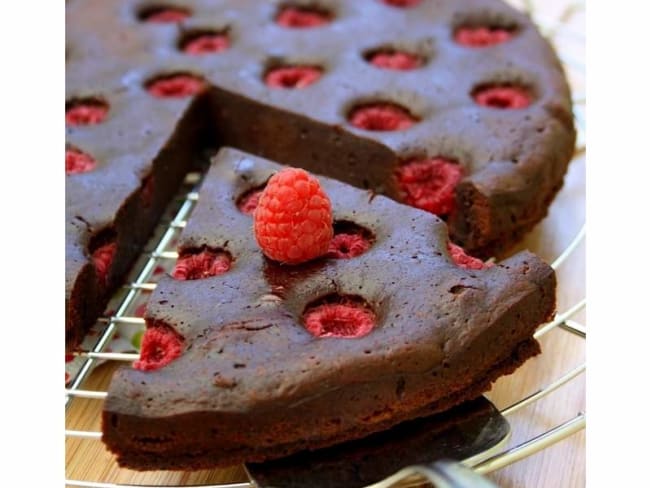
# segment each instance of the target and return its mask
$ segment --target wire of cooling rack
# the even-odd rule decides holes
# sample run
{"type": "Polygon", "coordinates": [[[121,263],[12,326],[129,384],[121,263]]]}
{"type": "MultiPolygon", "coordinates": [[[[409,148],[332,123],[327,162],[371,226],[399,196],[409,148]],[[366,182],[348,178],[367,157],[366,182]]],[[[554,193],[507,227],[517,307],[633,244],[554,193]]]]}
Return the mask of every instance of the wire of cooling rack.
{"type": "MultiPolygon", "coordinates": [[[[144,325],[144,319],[127,314],[140,292],[153,290],[157,284],[148,281],[159,260],[175,260],[179,254],[168,249],[170,244],[183,228],[199,197],[197,191],[188,191],[180,202],[178,210],[172,220],[164,224],[165,230],[153,250],[145,254],[146,260],[131,283],[124,285],[126,293],[114,314],[99,321],[104,327],[93,347],[74,354],[83,358],[83,363],[66,390],[66,408],[76,397],[103,401],[106,397],[107,392],[83,390],[81,386],[100,361],[116,361],[131,362],[138,358],[139,354],[110,352],[106,350],[119,324],[144,325]]],[[[550,446],[585,428],[586,416],[584,412],[578,412],[576,416],[558,424],[542,433],[488,458],[466,464],[479,474],[486,474],[517,462],[550,446]]],[[[559,34],[584,44],[584,33],[569,30],[564,27],[570,17],[584,8],[584,2],[570,2],[554,22],[536,15],[536,7],[531,0],[522,0],[519,4],[534,18],[541,31],[551,40],[559,34]]],[[[507,417],[556,391],[587,371],[585,364],[581,364],[542,387],[501,410],[501,414],[507,417]]],[[[536,339],[555,329],[562,329],[561,333],[568,332],[586,340],[586,327],[570,318],[586,306],[586,300],[582,299],[555,317],[553,321],[540,327],[535,335],[536,339]]],[[[573,91],[574,116],[578,132],[576,157],[585,153],[585,93],[573,91]]],[[[385,480],[379,485],[388,486],[399,482],[401,487],[420,486],[422,482],[427,480],[426,473],[416,467],[408,467],[385,480]]],[[[552,268],[557,269],[570,258],[577,247],[584,241],[586,230],[584,225],[571,242],[552,263],[552,268]]],[[[558,55],[568,72],[584,76],[584,63],[558,49],[558,55]]],[[[66,486],[94,488],[120,488],[132,485],[76,480],[66,480],[66,486]]],[[[65,430],[66,437],[81,438],[91,442],[101,439],[101,432],[65,430]]],[[[250,488],[254,486],[247,482],[237,483],[207,484],[199,485],[205,488],[250,488]]],[[[193,172],[185,178],[184,188],[195,187],[202,176],[193,172]]],[[[139,488],[158,488],[171,485],[149,485],[139,484],[139,488]]]]}

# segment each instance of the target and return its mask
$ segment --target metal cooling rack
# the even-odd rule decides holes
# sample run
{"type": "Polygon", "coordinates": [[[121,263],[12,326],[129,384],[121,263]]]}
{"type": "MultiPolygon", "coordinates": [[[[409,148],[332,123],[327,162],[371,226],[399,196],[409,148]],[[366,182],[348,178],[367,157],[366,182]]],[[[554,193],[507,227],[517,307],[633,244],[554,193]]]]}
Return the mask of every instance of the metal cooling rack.
{"type": "MultiPolygon", "coordinates": [[[[100,362],[111,361],[131,362],[139,358],[139,354],[106,352],[107,347],[114,335],[118,324],[144,325],[144,319],[128,314],[140,292],[153,290],[156,284],[149,281],[157,265],[164,260],[175,260],[178,256],[171,245],[184,227],[198,199],[197,189],[201,179],[201,174],[191,173],[185,179],[181,197],[169,206],[177,209],[171,221],[160,223],[157,235],[161,236],[150,251],[145,252],[135,271],[135,279],[123,287],[124,294],[114,314],[98,320],[103,328],[94,346],[88,350],[74,353],[83,358],[83,364],[65,391],[66,409],[77,397],[104,401],[108,392],[84,390],[80,387],[100,362]]],[[[578,411],[575,416],[558,424],[538,435],[487,458],[474,458],[463,462],[477,473],[483,475],[498,470],[534,454],[584,429],[586,425],[586,414],[578,411]]],[[[574,2],[567,4],[553,22],[539,15],[533,1],[523,0],[516,5],[529,12],[543,33],[553,42],[562,35],[562,42],[574,42],[584,46],[584,32],[571,30],[565,26],[573,15],[584,10],[584,2],[574,2]]],[[[574,159],[585,155],[585,92],[576,91],[573,82],[575,75],[584,81],[585,67],[583,62],[555,46],[573,87],[574,114],[578,133],[577,147],[574,159]]],[[[584,297],[556,316],[554,320],[540,327],[533,337],[538,339],[556,328],[577,336],[586,340],[586,327],[571,318],[587,306],[584,297]]],[[[584,363],[500,411],[507,418],[516,412],[549,395],[587,370],[584,363]]],[[[377,488],[398,485],[403,488],[422,486],[429,481],[426,471],[416,466],[401,470],[373,487],[377,488]]],[[[66,486],[97,488],[114,488],[132,486],[143,488],[198,485],[174,485],[122,484],[66,479],[66,486]]],[[[574,251],[585,239],[586,232],[584,224],[569,245],[556,257],[551,266],[557,270],[572,256],[574,251]]],[[[65,436],[87,439],[89,443],[101,440],[101,432],[66,430],[65,436]]],[[[238,483],[202,484],[202,488],[254,488],[248,481],[238,483]]]]}

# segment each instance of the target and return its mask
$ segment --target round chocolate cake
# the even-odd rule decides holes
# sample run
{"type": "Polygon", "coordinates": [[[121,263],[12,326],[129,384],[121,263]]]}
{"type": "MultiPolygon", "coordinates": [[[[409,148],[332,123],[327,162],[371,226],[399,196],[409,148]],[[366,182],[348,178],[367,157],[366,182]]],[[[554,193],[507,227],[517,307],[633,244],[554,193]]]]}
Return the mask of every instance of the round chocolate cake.
{"type": "Polygon", "coordinates": [[[485,257],[502,253],[546,214],[547,208],[561,185],[575,142],[569,90],[557,57],[527,16],[497,0],[394,0],[326,1],[180,0],[172,2],[70,0],[66,4],[66,345],[73,348],[99,314],[128,269],[201,148],[227,145],[286,164],[304,168],[434,213],[447,221],[452,240],[474,256],[485,257]]]}

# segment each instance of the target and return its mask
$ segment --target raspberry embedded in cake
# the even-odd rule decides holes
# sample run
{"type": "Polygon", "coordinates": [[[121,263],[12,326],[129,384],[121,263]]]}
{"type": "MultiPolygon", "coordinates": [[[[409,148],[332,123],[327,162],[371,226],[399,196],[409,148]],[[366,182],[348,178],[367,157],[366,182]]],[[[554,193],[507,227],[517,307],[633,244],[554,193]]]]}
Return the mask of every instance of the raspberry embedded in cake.
{"type": "Polygon", "coordinates": [[[416,69],[422,66],[423,62],[422,58],[415,54],[404,51],[385,49],[370,53],[366,58],[368,62],[377,67],[382,69],[406,71],[416,69]]]}
{"type": "Polygon", "coordinates": [[[133,363],[133,368],[143,371],[151,371],[159,369],[167,365],[180,356],[183,348],[183,340],[181,336],[168,326],[158,324],[147,328],[142,338],[140,353],[140,359],[133,363]]]}
{"type": "Polygon", "coordinates": [[[203,32],[196,32],[185,35],[180,44],[181,50],[187,54],[194,55],[199,55],[219,53],[227,50],[230,46],[229,38],[226,33],[212,32],[203,32]]]}
{"type": "Polygon", "coordinates": [[[264,186],[262,187],[254,188],[244,193],[237,201],[237,206],[240,211],[245,214],[252,216],[259,203],[259,200],[263,192],[264,186]]]}
{"type": "Polygon", "coordinates": [[[333,222],[331,202],[323,190],[317,178],[298,168],[286,168],[271,176],[260,198],[254,214],[254,235],[263,253],[272,260],[288,264],[300,264],[327,254],[333,235],[333,222]]]}
{"type": "Polygon", "coordinates": [[[108,281],[108,275],[116,253],[117,247],[116,242],[111,241],[96,248],[92,253],[92,259],[95,269],[98,281],[101,286],[106,286],[108,281]]]}
{"type": "Polygon", "coordinates": [[[181,252],[172,273],[172,277],[177,280],[195,280],[207,278],[220,275],[230,270],[232,262],[232,258],[229,253],[219,249],[211,249],[205,246],[199,249],[186,250],[181,252]]]}
{"type": "Polygon", "coordinates": [[[358,128],[370,131],[399,131],[408,129],[415,124],[419,120],[406,109],[396,104],[387,102],[379,102],[361,105],[354,108],[349,115],[349,122],[354,126],[358,128]]]}
{"type": "Polygon", "coordinates": [[[475,257],[468,255],[463,248],[449,241],[447,248],[451,258],[456,265],[464,269],[479,270],[486,269],[492,267],[494,263],[487,261],[487,262],[475,257]]]}
{"type": "Polygon", "coordinates": [[[308,306],[303,315],[304,327],[314,336],[320,338],[360,338],[370,333],[376,325],[377,318],[370,306],[361,297],[351,296],[342,296],[334,295],[321,300],[319,304],[308,306]]]}
{"type": "Polygon", "coordinates": [[[373,245],[374,237],[370,231],[352,222],[344,221],[336,221],[334,224],[334,236],[329,244],[328,257],[336,259],[350,259],[364,254],[373,245]]]}
{"type": "Polygon", "coordinates": [[[153,96],[159,98],[181,98],[195,95],[202,91],[206,86],[205,80],[196,75],[183,73],[158,76],[146,83],[146,90],[153,96]]]}
{"type": "Polygon", "coordinates": [[[476,103],[482,106],[498,109],[522,109],[528,107],[532,102],[532,97],[530,91],[525,87],[513,84],[489,84],[477,87],[472,93],[472,97],[476,103]]]}
{"type": "Polygon", "coordinates": [[[455,30],[454,39],[458,44],[469,47],[485,47],[503,43],[511,39],[515,33],[514,29],[509,29],[501,27],[479,26],[463,26],[455,30]]]}
{"type": "Polygon", "coordinates": [[[71,126],[93,125],[98,124],[104,121],[107,115],[109,108],[108,104],[104,101],[98,98],[83,98],[81,99],[74,99],[66,104],[66,112],[65,117],[66,125],[71,126]]]}
{"type": "Polygon", "coordinates": [[[322,26],[331,22],[332,18],[331,14],[325,11],[309,7],[291,6],[284,6],[276,16],[276,23],[282,27],[291,28],[312,28],[322,26]]]}
{"type": "Polygon", "coordinates": [[[191,12],[186,8],[171,6],[163,6],[159,7],[155,7],[144,10],[140,15],[140,20],[149,23],[177,23],[181,22],[190,16],[191,12]]]}
{"type": "Polygon", "coordinates": [[[273,68],[268,71],[265,77],[265,84],[271,88],[290,89],[296,89],[304,88],[318,81],[322,74],[322,69],[318,67],[308,66],[284,66],[273,68]]]}
{"type": "Polygon", "coordinates": [[[65,167],[66,175],[89,172],[93,170],[97,164],[93,157],[77,148],[71,147],[67,147],[65,155],[65,167]]]}
{"type": "Polygon", "coordinates": [[[407,8],[417,6],[420,2],[422,0],[380,0],[385,4],[394,7],[403,8],[407,8]]]}
{"type": "Polygon", "coordinates": [[[402,195],[403,201],[409,205],[428,211],[442,217],[448,216],[454,210],[455,198],[455,189],[463,176],[463,168],[457,161],[440,157],[428,159],[412,159],[399,166],[396,171],[396,179],[402,195]]]}

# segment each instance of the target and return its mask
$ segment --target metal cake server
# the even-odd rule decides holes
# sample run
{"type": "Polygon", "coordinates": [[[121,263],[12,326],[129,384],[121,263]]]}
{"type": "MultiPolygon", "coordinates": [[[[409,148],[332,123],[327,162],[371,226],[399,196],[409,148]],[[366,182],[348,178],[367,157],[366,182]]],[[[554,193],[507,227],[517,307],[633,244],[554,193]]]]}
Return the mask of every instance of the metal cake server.
{"type": "MultiPolygon", "coordinates": [[[[286,458],[259,464],[248,464],[246,468],[250,479],[259,488],[382,488],[406,486],[403,482],[427,481],[437,488],[495,488],[494,484],[462,465],[474,465],[502,448],[510,438],[510,427],[507,421],[487,399],[481,397],[442,413],[403,423],[387,431],[374,434],[362,439],[319,450],[303,452],[286,458]]],[[[411,484],[407,486],[422,486],[411,484]]]]}

